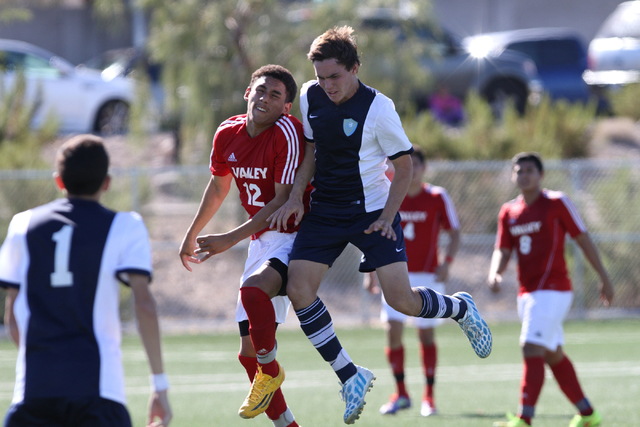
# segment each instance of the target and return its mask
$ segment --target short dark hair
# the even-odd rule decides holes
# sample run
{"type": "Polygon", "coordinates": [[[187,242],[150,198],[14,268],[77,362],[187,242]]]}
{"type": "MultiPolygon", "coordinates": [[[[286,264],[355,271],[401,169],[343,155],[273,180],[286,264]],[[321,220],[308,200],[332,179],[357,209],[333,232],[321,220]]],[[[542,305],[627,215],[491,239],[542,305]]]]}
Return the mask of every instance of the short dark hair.
{"type": "Polygon", "coordinates": [[[328,30],[313,41],[306,57],[313,62],[334,59],[348,70],[352,70],[356,64],[361,64],[358,54],[355,38],[352,34],[354,30],[351,26],[333,27],[328,30]]]}
{"type": "Polygon", "coordinates": [[[424,151],[420,146],[413,144],[412,143],[413,151],[410,156],[417,158],[419,160],[422,165],[426,164],[426,156],[424,151]]]}
{"type": "Polygon", "coordinates": [[[522,162],[529,161],[533,162],[541,174],[544,170],[542,160],[540,155],[536,152],[522,152],[515,155],[512,159],[512,167],[522,162]]]}
{"type": "Polygon", "coordinates": [[[270,64],[263,66],[254,72],[251,77],[250,87],[253,87],[254,82],[261,77],[268,76],[280,81],[284,84],[286,91],[286,97],[285,101],[292,103],[295,99],[298,90],[296,82],[291,72],[287,69],[279,65],[270,64]]]}
{"type": "Polygon", "coordinates": [[[109,164],[109,157],[104,145],[102,138],[94,135],[86,134],[75,136],[67,141],[59,148],[56,158],[56,170],[60,177],[69,195],[83,196],[96,194],[107,176],[109,164]]]}

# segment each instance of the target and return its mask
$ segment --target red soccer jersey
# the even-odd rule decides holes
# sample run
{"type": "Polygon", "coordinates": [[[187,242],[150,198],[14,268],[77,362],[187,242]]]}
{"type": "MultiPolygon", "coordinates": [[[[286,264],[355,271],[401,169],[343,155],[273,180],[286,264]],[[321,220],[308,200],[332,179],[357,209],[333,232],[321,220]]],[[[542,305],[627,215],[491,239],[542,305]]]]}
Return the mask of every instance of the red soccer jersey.
{"type": "Polygon", "coordinates": [[[564,255],[565,234],[568,232],[572,238],[586,232],[586,228],[573,203],[565,193],[544,189],[531,205],[526,205],[522,195],[502,206],[499,216],[496,247],[511,250],[515,247],[518,257],[518,276],[520,284],[519,294],[541,290],[552,290],[567,291],[572,289],[570,280],[567,273],[564,255]]]}
{"type": "MultiPolygon", "coordinates": [[[[301,122],[292,115],[282,115],[274,125],[262,132],[254,138],[250,137],[246,129],[246,114],[230,117],[219,126],[214,137],[210,165],[210,169],[213,175],[222,176],[232,173],[239,192],[241,203],[251,218],[275,197],[275,183],[286,184],[293,184],[296,169],[304,157],[304,142],[301,122]]],[[[285,232],[290,233],[297,231],[298,227],[294,227],[292,217],[285,232]]],[[[251,236],[255,239],[269,229],[265,229],[251,236]]],[[[305,197],[305,202],[308,206],[308,188],[305,197]]]]}
{"type": "Polygon", "coordinates": [[[440,228],[447,230],[460,228],[459,222],[454,204],[444,188],[423,183],[423,191],[414,197],[405,197],[399,210],[404,237],[408,260],[408,272],[435,272],[438,265],[438,237],[440,228]]]}

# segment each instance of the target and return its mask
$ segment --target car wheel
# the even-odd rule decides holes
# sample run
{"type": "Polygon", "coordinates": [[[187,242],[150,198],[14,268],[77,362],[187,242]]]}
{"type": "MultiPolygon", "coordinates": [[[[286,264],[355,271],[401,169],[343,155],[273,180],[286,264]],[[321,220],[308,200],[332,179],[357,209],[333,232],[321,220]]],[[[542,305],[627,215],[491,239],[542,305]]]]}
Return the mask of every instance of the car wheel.
{"type": "Polygon", "coordinates": [[[524,114],[527,100],[527,89],[519,82],[511,80],[503,80],[492,83],[485,92],[485,96],[496,118],[501,118],[508,103],[511,102],[520,114],[524,114]]]}
{"type": "Polygon", "coordinates": [[[128,132],[129,112],[129,106],[126,102],[120,101],[109,101],[100,108],[96,117],[94,129],[97,132],[103,135],[107,135],[122,134],[128,132]]]}

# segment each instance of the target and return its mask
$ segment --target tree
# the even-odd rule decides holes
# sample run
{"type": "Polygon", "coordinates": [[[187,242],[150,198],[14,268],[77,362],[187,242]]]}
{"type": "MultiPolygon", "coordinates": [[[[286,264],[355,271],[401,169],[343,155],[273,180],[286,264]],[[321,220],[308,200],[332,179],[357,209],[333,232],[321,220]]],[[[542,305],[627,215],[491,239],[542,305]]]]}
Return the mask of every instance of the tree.
{"type": "MultiPolygon", "coordinates": [[[[332,26],[348,24],[355,28],[360,51],[365,65],[361,70],[362,80],[393,98],[400,110],[410,108],[411,93],[416,86],[424,85],[426,81],[425,73],[419,69],[417,58],[420,54],[419,43],[411,43],[413,35],[401,43],[392,29],[361,28],[360,2],[356,0],[314,2],[311,6],[304,7],[280,0],[138,0],[137,6],[143,8],[149,16],[148,52],[152,60],[162,64],[162,79],[166,97],[165,109],[181,123],[182,159],[188,163],[200,163],[206,161],[213,133],[220,122],[228,117],[245,111],[244,91],[254,70],[267,63],[277,63],[291,70],[299,84],[314,78],[313,69],[305,56],[314,38],[332,26]]],[[[410,3],[402,0],[384,0],[369,3],[370,7],[387,7],[400,10],[407,5],[414,8],[412,14],[422,20],[429,16],[429,0],[423,0],[410,3]]],[[[95,7],[108,12],[110,17],[123,11],[124,0],[95,0],[95,7]]]]}

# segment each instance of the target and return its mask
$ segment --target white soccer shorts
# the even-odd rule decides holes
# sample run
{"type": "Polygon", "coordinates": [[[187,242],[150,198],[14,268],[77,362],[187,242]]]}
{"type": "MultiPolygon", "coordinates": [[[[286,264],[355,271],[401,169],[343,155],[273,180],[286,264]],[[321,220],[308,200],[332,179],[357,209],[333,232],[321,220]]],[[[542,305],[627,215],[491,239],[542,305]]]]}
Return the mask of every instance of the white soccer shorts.
{"type": "Polygon", "coordinates": [[[529,343],[545,347],[550,351],[556,351],[558,347],[564,344],[563,324],[572,304],[573,296],[573,291],[538,290],[530,293],[525,293],[517,298],[518,314],[522,323],[520,338],[520,344],[529,343]]]}
{"type": "MultiPolygon", "coordinates": [[[[277,258],[287,266],[289,263],[289,256],[296,233],[281,233],[274,231],[268,231],[260,235],[259,239],[250,241],[248,253],[248,257],[245,263],[245,268],[240,280],[240,285],[266,262],[272,258],[277,258]]],[[[288,313],[291,304],[289,298],[285,296],[276,296],[271,300],[274,307],[277,323],[284,323],[288,313]]],[[[246,312],[241,302],[239,293],[236,310],[236,321],[240,322],[248,319],[246,312]]]]}
{"type": "MultiPolygon", "coordinates": [[[[405,323],[408,317],[416,328],[423,329],[433,328],[443,323],[444,319],[436,318],[438,319],[414,317],[408,316],[394,309],[388,305],[383,294],[382,297],[382,305],[380,318],[384,322],[391,320],[405,323]]],[[[445,292],[445,288],[444,284],[440,282],[436,282],[436,276],[434,273],[418,272],[409,272],[409,278],[410,284],[412,288],[421,286],[430,288],[437,292],[444,294],[445,292]]]]}

